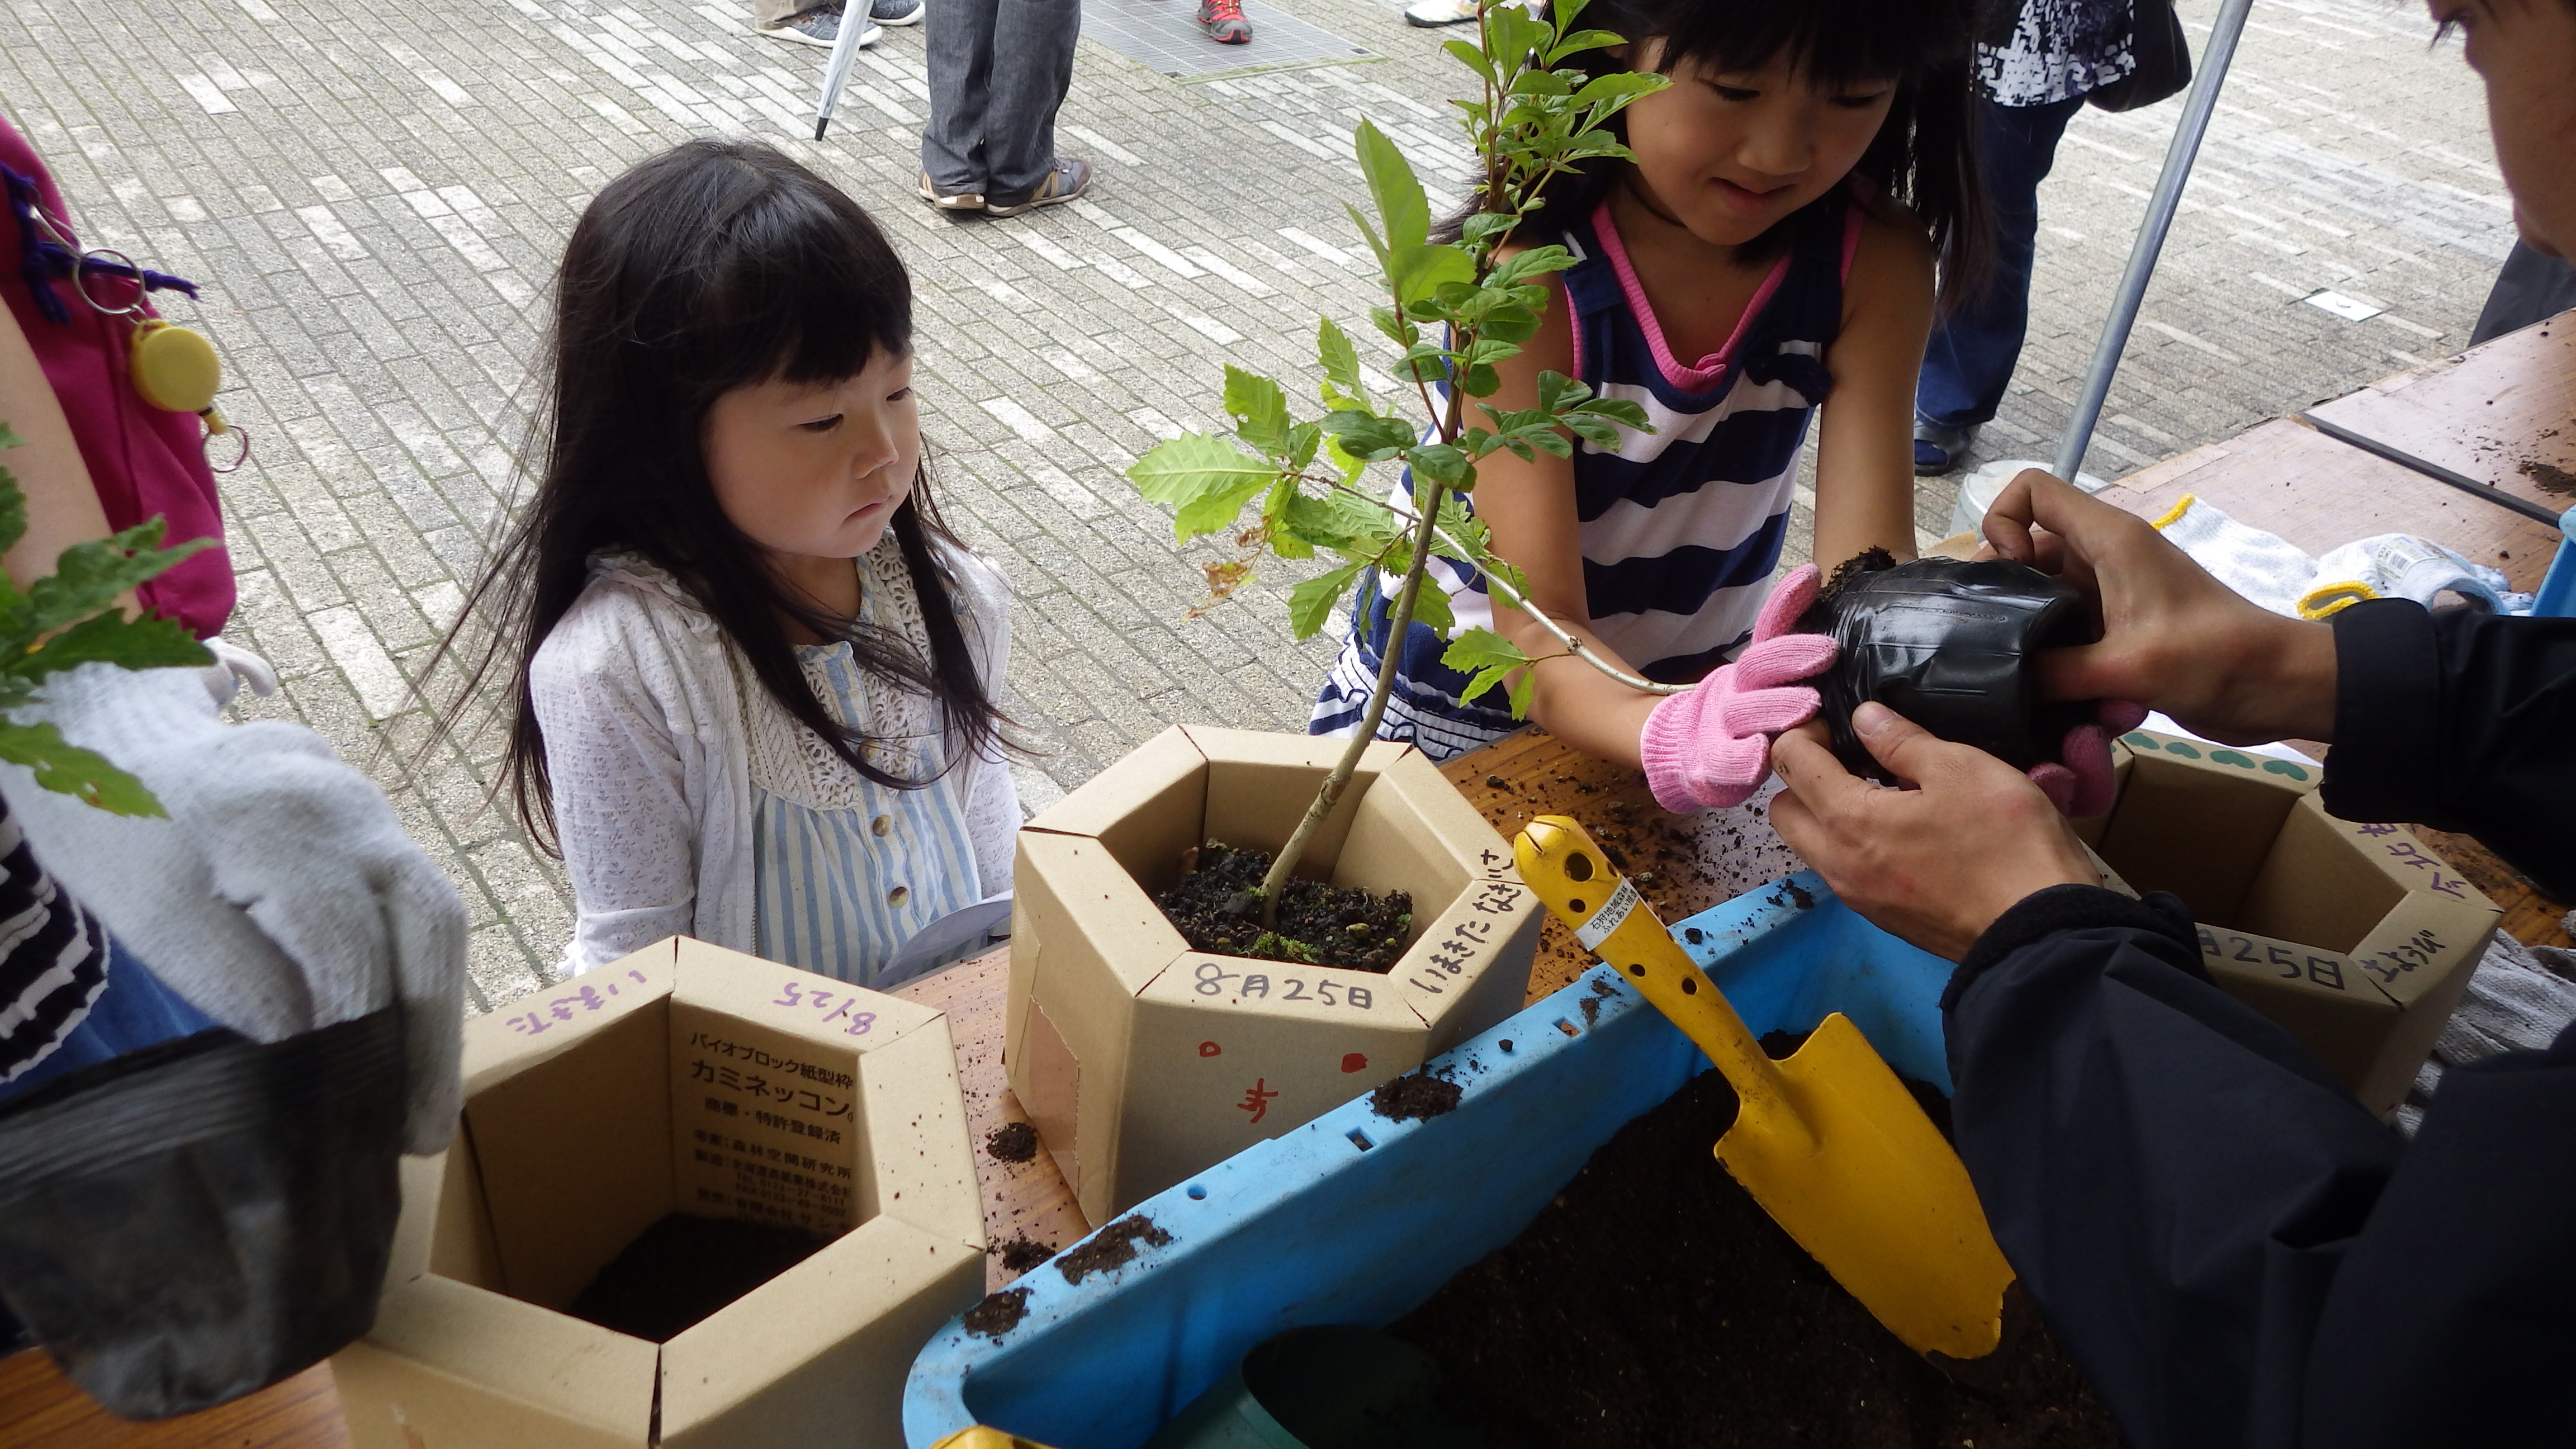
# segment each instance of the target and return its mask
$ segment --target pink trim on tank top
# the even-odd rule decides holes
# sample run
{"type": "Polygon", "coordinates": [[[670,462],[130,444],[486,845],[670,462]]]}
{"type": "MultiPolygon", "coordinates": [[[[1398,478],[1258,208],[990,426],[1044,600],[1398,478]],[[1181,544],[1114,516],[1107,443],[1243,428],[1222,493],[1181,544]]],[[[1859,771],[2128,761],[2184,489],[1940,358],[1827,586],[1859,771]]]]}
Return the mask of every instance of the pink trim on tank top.
{"type": "Polygon", "coordinates": [[[1698,392],[1709,390],[1722,378],[1736,348],[1751,324],[1778,290],[1787,273],[1791,257],[1785,253],[1768,274],[1746,306],[1730,336],[1719,351],[1702,359],[1696,366],[1685,367],[1675,359],[1616,230],[1609,199],[1605,198],[1594,212],[1593,227],[1649,345],[1650,353],[1668,384],[1685,391],[1698,392]]]}

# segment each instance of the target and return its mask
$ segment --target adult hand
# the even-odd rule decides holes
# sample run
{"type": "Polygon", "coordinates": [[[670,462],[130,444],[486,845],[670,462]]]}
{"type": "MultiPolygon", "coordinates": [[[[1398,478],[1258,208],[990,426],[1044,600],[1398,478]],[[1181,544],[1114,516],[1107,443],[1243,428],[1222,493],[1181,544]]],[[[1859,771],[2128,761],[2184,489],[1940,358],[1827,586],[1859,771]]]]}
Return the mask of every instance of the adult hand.
{"type": "Polygon", "coordinates": [[[1788,573],[1764,600],[1749,642],[1734,661],[1720,666],[1688,692],[1664,698],[1647,718],[1639,741],[1642,766],[1658,803],[1675,814],[1744,804],[1770,773],[1770,738],[1815,716],[1822,702],[1816,689],[1795,684],[1832,666],[1837,650],[1831,636],[1790,632],[1819,592],[1820,570],[1808,563],[1788,573]]]}
{"type": "Polygon", "coordinates": [[[1953,962],[2006,910],[2033,892],[2060,884],[2100,885],[2102,879],[2047,794],[2012,765],[1971,746],[1943,741],[1874,701],[1853,712],[1853,728],[1870,753],[1910,788],[1888,788],[1848,773],[1812,729],[1785,734],[1774,743],[1773,759],[1787,786],[1770,807],[1773,826],[1851,908],[1883,929],[1953,962]]]}
{"type": "Polygon", "coordinates": [[[2336,672],[2332,626],[2287,619],[2254,605],[2211,576],[2142,518],[2111,506],[2038,469],[2021,472],[1999,495],[1983,521],[1984,537],[1998,554],[2057,576],[2085,593],[2097,606],[2103,633],[2098,643],[2043,653],[2038,668],[2040,694],[2047,700],[2129,700],[2165,713],[2193,732],[2224,743],[2255,744],[2286,738],[2332,739],[2336,672]]]}
{"type": "Polygon", "coordinates": [[[407,837],[384,795],[308,729],[279,722],[221,724],[198,669],[131,671],[93,663],[53,677],[23,718],[45,720],[141,779],[169,813],[164,819],[116,816],[37,785],[24,767],[0,768],[0,786],[42,865],[181,996],[226,1025],[264,1042],[363,1016],[398,1002],[403,1008],[408,1087],[407,1150],[427,1154],[445,1145],[456,1117],[467,915],[451,882],[407,837]]]}

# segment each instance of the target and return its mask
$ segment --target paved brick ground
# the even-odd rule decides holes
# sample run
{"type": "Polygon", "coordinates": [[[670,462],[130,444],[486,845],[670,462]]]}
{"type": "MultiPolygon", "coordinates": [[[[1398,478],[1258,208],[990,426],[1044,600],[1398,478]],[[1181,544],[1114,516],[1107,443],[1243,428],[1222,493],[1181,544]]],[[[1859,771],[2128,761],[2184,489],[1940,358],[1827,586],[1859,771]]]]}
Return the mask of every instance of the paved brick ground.
{"type": "MultiPolygon", "coordinates": [[[[1439,107],[1457,72],[1382,0],[1292,0],[1293,12],[1389,59],[1182,85],[1090,43],[1082,46],[1063,144],[1101,165],[1096,201],[1006,222],[945,219],[910,198],[923,96],[919,30],[897,31],[860,65],[828,143],[806,140],[822,54],[747,35],[734,7],[669,0],[467,0],[392,9],[345,0],[192,0],[146,8],[0,0],[0,102],[55,165],[87,237],[207,283],[203,305],[172,310],[212,332],[232,369],[223,407],[257,439],[255,462],[226,480],[230,537],[243,595],[234,634],[278,663],[286,689],[243,713],[302,719],[375,774],[473,903],[477,994],[492,1006],[539,985],[565,937],[570,905],[560,875],[491,807],[492,735],[426,750],[428,712],[411,690],[512,490],[549,267],[582,200],[625,164],[692,133],[750,132],[825,170],[891,224],[921,287],[921,388],[950,516],[1007,568],[1020,594],[1011,701],[1045,755],[1021,773],[1036,806],[1172,720],[1296,727],[1328,648],[1290,639],[1278,588],[1252,588],[1215,617],[1190,620],[1201,564],[1117,475],[1156,435],[1211,419],[1221,360],[1294,371],[1320,309],[1358,327],[1370,302],[1341,205],[1355,178],[1346,133],[1362,113],[1397,135],[1427,174],[1462,170],[1439,107]]],[[[2473,79],[2414,8],[2373,0],[2263,0],[2090,465],[2108,477],[2461,345],[2511,230],[2473,79]],[[2388,309],[2356,324],[2301,302],[2323,287],[2388,309]]],[[[2127,117],[2083,113],[2045,195],[2033,338],[2016,391],[1978,457],[2050,453],[2161,154],[2174,104],[2127,117]]],[[[1936,482],[1921,493],[1926,531],[1944,531],[1953,490],[1936,482]]],[[[2185,0],[2201,35],[2215,0],[2185,0]]]]}

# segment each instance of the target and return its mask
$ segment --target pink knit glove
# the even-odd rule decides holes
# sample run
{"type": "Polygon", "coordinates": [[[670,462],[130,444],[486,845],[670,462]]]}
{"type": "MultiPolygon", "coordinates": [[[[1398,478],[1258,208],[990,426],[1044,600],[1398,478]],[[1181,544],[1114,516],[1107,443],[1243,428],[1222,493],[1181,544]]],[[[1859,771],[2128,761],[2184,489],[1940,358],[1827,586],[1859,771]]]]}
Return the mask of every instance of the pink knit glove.
{"type": "Polygon", "coordinates": [[[1792,571],[1775,586],[1760,610],[1750,641],[1734,661],[1720,666],[1690,691],[1665,698],[1650,715],[1640,738],[1644,770],[1658,803],[1675,814],[1740,805],[1750,798],[1768,774],[1771,738],[1815,716],[1822,702],[1815,688],[1792,686],[1831,667],[1837,652],[1830,635],[1790,632],[1817,595],[1821,573],[1812,563],[1792,571]]]}
{"type": "Polygon", "coordinates": [[[2033,767],[2026,773],[2065,817],[2083,819],[2107,813],[2115,802],[2116,790],[2109,742],[2141,724],[2148,713],[2144,706],[2124,701],[2106,700],[2099,702],[2096,721],[2070,728],[2060,748],[2062,763],[2044,763],[2033,767]]]}

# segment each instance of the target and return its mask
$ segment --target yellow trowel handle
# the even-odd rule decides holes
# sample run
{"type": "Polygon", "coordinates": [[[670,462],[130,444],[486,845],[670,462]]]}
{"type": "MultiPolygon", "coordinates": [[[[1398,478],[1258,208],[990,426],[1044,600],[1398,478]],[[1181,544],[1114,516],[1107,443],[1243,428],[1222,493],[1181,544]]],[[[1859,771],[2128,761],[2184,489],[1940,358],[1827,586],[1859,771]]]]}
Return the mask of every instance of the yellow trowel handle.
{"type": "Polygon", "coordinates": [[[1045,1449],[1047,1447],[989,1426],[975,1425],[942,1438],[933,1445],[931,1449],[1045,1449]]]}
{"type": "MultiPolygon", "coordinates": [[[[1519,876],[1597,957],[1612,966],[1707,1054],[1737,1092],[1750,1119],[1762,1121],[1775,1136],[1806,1135],[1805,1150],[1814,1150],[1813,1131],[1793,1106],[1781,1073],[1726,1000],[1577,821],[1551,815],[1536,817],[1514,842],[1519,876]]],[[[1795,1151],[1794,1137],[1781,1145],[1795,1151]]]]}

